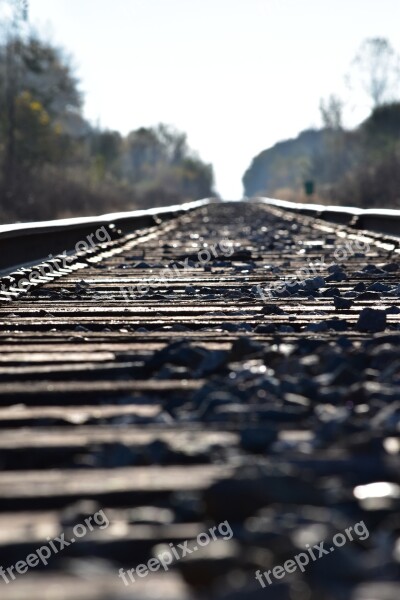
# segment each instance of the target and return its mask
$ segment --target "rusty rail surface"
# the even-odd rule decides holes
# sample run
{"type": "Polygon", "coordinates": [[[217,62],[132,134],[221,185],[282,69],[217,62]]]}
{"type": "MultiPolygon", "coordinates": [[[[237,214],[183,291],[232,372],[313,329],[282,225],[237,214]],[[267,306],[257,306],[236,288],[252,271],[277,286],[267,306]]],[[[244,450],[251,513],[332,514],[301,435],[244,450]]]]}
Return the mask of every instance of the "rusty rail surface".
{"type": "Polygon", "coordinates": [[[400,483],[400,243],[398,237],[356,228],[353,223],[334,223],[262,201],[230,203],[206,202],[157,214],[103,218],[72,224],[35,234],[38,263],[23,249],[27,234],[1,233],[0,242],[9,244],[8,272],[0,280],[0,568],[0,598],[6,600],[106,600],[162,598],[173,600],[215,599],[236,600],[397,600],[399,587],[400,483]],[[293,572],[273,569],[305,551],[306,544],[318,544],[363,522],[368,533],[333,550],[293,572]],[[62,535],[70,544],[30,568],[26,558],[62,535]],[[77,539],[78,527],[100,513],[107,518],[77,539]],[[180,554],[165,568],[156,565],[158,556],[173,549],[180,554]],[[273,583],[255,578],[266,571],[273,583]],[[198,542],[208,531],[209,544],[198,542]]]}

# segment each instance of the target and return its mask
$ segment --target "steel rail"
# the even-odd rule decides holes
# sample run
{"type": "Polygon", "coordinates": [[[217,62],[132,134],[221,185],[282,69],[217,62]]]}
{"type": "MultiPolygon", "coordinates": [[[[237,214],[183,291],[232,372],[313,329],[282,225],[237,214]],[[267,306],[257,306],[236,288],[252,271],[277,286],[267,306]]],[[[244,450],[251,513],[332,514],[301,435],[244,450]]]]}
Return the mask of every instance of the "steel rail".
{"type": "MultiPolygon", "coordinates": [[[[110,241],[70,254],[71,262],[47,273],[41,263],[2,278],[8,287],[0,304],[0,582],[0,600],[110,600],[165,598],[169,600],[258,600],[266,595],[281,600],[303,597],[312,600],[398,600],[398,530],[400,470],[399,371],[400,328],[399,239],[310,216],[267,202],[218,203],[208,200],[189,210],[164,211],[164,215],[116,224],[110,217],[110,241]],[[326,557],[263,589],[254,577],[304,551],[304,542],[317,544],[362,522],[368,527],[369,539],[355,538],[326,557]],[[147,564],[163,551],[186,546],[194,551],[170,568],[130,580],[126,571],[147,564]],[[64,535],[70,545],[23,575],[24,559],[64,535]],[[201,535],[226,522],[231,528],[233,538],[199,547],[201,535]],[[101,508],[109,521],[109,528],[89,530],[78,540],[74,533],[101,508]],[[21,278],[36,272],[37,280],[29,291],[19,289],[21,278]]],[[[80,235],[106,225],[101,218],[74,232],[80,235]]],[[[18,226],[9,244],[25,243],[18,226]]]]}
{"type": "Polygon", "coordinates": [[[357,207],[347,206],[327,205],[308,203],[299,203],[263,197],[253,197],[252,201],[260,202],[297,213],[318,218],[324,220],[339,224],[347,225],[353,228],[378,232],[393,235],[400,238],[400,210],[390,209],[362,209],[357,207]]]}
{"type": "Polygon", "coordinates": [[[0,225],[0,272],[5,272],[18,266],[32,263],[45,258],[51,254],[54,256],[65,251],[69,253],[79,241],[83,240],[97,229],[105,226],[113,235],[118,231],[130,231],[153,226],[217,200],[213,199],[204,199],[196,201],[164,207],[104,214],[99,216],[71,218],[37,222],[0,225]]]}

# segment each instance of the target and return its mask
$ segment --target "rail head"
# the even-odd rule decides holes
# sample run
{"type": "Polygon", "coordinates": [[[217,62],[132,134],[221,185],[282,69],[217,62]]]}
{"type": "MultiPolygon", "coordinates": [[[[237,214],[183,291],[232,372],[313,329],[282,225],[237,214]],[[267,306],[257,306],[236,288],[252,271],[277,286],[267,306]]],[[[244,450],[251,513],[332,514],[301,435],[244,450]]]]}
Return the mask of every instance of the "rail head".
{"type": "Polygon", "coordinates": [[[336,224],[340,224],[352,227],[356,229],[367,230],[396,237],[400,237],[400,210],[390,209],[363,209],[356,207],[346,206],[326,205],[307,203],[298,203],[264,197],[254,197],[250,201],[259,202],[286,210],[332,222],[336,224]]]}
{"type": "MultiPolygon", "coordinates": [[[[187,203],[158,208],[111,213],[90,217],[71,218],[40,222],[0,225],[0,275],[6,275],[21,266],[33,264],[52,256],[64,253],[70,254],[79,243],[103,228],[113,237],[118,236],[118,231],[129,232],[153,226],[163,221],[169,220],[190,211],[214,202],[220,202],[219,198],[208,198],[187,203]]],[[[298,203],[264,197],[253,197],[250,201],[263,203],[268,205],[358,229],[371,231],[400,238],[400,210],[380,209],[369,209],[365,210],[355,207],[332,206],[308,203],[298,203]]]]}
{"type": "Polygon", "coordinates": [[[194,209],[199,208],[217,200],[212,197],[200,200],[172,206],[140,210],[112,213],[91,217],[70,218],[48,221],[0,225],[0,274],[7,274],[22,265],[33,263],[58,254],[71,252],[79,243],[103,228],[113,237],[119,231],[132,231],[153,226],[159,223],[179,216],[194,209]]]}

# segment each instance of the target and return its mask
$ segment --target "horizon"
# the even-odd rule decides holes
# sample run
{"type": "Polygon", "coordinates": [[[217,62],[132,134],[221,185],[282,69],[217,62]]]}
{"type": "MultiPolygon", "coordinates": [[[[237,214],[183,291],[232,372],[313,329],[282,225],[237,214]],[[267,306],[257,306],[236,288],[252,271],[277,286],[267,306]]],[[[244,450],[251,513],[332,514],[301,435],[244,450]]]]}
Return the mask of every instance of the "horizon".
{"type": "Polygon", "coordinates": [[[262,151],[283,140],[294,138],[303,130],[321,127],[318,102],[333,92],[347,99],[344,126],[353,128],[369,114],[370,108],[361,94],[349,95],[343,79],[362,41],[368,37],[387,37],[396,49],[396,16],[400,17],[400,5],[393,0],[383,0],[377,8],[373,0],[357,0],[320,3],[316,0],[308,0],[300,6],[293,0],[250,0],[246,3],[224,0],[191,0],[190,7],[182,0],[129,0],[114,0],[112,17],[107,3],[103,0],[81,0],[74,3],[63,0],[30,0],[29,21],[41,36],[60,46],[72,56],[84,99],[83,115],[93,124],[125,134],[140,127],[149,127],[161,122],[168,124],[187,134],[190,147],[206,162],[213,164],[216,190],[224,199],[240,199],[243,195],[241,180],[252,159],[262,151]],[[340,30],[340,44],[335,43],[340,30]]]}

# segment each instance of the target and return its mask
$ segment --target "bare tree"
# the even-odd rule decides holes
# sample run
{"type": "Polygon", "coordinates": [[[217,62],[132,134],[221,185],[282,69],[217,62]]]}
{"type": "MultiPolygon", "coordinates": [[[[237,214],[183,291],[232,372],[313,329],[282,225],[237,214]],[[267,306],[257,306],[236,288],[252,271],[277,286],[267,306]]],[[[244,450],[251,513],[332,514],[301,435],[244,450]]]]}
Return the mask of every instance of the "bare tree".
{"type": "Polygon", "coordinates": [[[352,72],[350,73],[349,80],[351,86],[356,87],[360,83],[363,89],[371,99],[374,108],[394,99],[399,88],[400,78],[400,58],[388,40],[384,38],[377,37],[365,39],[352,63],[352,72]]]}
{"type": "Polygon", "coordinates": [[[342,118],[343,108],[344,102],[337,96],[332,93],[326,100],[321,98],[319,107],[322,120],[324,127],[329,129],[338,130],[342,129],[342,118]]]}

